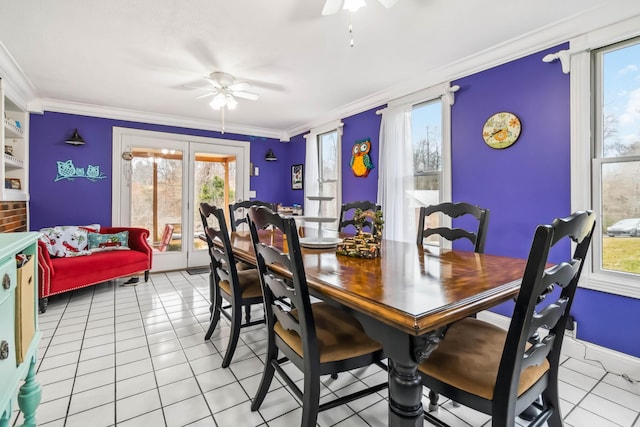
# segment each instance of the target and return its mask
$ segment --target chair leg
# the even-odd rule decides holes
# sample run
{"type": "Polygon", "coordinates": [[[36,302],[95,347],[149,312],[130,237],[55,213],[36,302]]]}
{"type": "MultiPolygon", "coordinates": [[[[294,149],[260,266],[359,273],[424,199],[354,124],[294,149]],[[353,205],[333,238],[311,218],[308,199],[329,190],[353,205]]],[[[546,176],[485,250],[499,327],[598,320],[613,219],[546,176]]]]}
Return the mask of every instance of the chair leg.
{"type": "Polygon", "coordinates": [[[242,316],[241,307],[236,307],[234,302],[234,305],[231,310],[232,310],[231,333],[229,339],[226,352],[222,364],[222,368],[227,368],[230,364],[238,342],[241,326],[242,316]]]}
{"type": "Polygon", "coordinates": [[[304,376],[303,407],[301,427],[315,427],[317,422],[317,418],[319,410],[320,388],[320,378],[318,372],[306,372],[304,376]]]}
{"type": "Polygon", "coordinates": [[[251,305],[246,305],[245,308],[245,322],[248,323],[250,322],[251,316],[251,305]]]}
{"type": "Polygon", "coordinates": [[[550,383],[547,388],[543,393],[542,397],[543,403],[543,411],[548,410],[552,408],[552,412],[549,419],[547,421],[547,425],[550,427],[559,427],[563,426],[562,420],[562,416],[560,410],[559,398],[557,380],[557,379],[550,378],[550,383]]]}
{"type": "Polygon", "coordinates": [[[278,351],[272,337],[270,336],[262,379],[251,406],[251,411],[257,411],[260,407],[268,391],[274,376],[275,370],[273,363],[277,363],[277,357],[278,351]]]}
{"type": "Polygon", "coordinates": [[[144,273],[144,281],[147,282],[148,282],[150,275],[150,271],[148,270],[147,269],[144,273]]]}
{"type": "Polygon", "coordinates": [[[215,290],[212,284],[211,296],[212,302],[210,309],[211,313],[211,321],[208,329],[205,335],[205,341],[210,339],[219,321],[220,317],[221,305],[222,303],[220,293],[215,290]]]}
{"type": "Polygon", "coordinates": [[[430,390],[429,393],[429,400],[428,411],[431,412],[435,411],[439,408],[438,407],[439,394],[430,390]]]}

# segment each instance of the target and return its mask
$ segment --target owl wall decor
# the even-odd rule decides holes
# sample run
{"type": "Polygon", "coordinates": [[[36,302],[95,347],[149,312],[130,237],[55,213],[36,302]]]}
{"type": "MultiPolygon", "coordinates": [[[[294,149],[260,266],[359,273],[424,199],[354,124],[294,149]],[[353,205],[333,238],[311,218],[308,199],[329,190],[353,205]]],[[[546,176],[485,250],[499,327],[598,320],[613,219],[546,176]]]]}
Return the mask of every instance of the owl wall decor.
{"type": "Polygon", "coordinates": [[[356,177],[367,177],[370,171],[374,166],[369,155],[371,147],[371,142],[369,138],[360,140],[355,143],[352,148],[352,156],[350,161],[350,165],[356,177]]]}

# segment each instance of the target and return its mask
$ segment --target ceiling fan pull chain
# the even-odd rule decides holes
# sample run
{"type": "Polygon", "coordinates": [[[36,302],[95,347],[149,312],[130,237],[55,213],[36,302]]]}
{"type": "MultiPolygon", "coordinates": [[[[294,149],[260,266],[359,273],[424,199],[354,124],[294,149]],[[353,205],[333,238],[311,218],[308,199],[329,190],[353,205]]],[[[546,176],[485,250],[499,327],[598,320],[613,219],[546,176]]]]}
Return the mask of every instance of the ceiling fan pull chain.
{"type": "Polygon", "coordinates": [[[352,22],[352,12],[349,12],[349,27],[348,27],[350,38],[350,47],[354,47],[353,31],[352,22]]]}

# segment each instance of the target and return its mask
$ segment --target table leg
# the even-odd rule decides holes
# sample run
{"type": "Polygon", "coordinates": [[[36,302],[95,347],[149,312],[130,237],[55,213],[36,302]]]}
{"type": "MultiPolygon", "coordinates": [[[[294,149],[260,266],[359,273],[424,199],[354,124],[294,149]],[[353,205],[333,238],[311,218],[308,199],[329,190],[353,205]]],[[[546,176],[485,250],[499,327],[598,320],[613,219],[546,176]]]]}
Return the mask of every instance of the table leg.
{"type": "Polygon", "coordinates": [[[444,336],[446,326],[419,337],[411,337],[410,343],[412,359],[405,359],[390,360],[389,367],[389,426],[408,427],[414,427],[423,426],[424,422],[423,417],[422,394],[423,389],[417,369],[419,363],[428,357],[444,336]]]}
{"type": "Polygon", "coordinates": [[[35,377],[35,370],[36,360],[34,356],[30,362],[30,366],[24,384],[22,385],[18,394],[18,405],[23,413],[24,415],[24,422],[23,427],[34,427],[37,425],[35,416],[36,410],[41,400],[41,388],[35,377]]]}

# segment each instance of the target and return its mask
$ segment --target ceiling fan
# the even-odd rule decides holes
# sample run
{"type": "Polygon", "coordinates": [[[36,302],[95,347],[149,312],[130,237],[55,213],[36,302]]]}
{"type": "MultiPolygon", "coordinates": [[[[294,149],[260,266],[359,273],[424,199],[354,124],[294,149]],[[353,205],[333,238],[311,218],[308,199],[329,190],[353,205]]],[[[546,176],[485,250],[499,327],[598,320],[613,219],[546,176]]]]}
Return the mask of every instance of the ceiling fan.
{"type": "Polygon", "coordinates": [[[230,110],[235,109],[238,102],[235,98],[240,98],[254,101],[258,99],[259,95],[250,91],[251,87],[249,83],[245,82],[235,82],[235,77],[229,73],[221,72],[213,72],[205,77],[210,83],[211,87],[198,87],[198,89],[206,89],[208,92],[195,98],[200,99],[207,97],[213,96],[212,100],[209,104],[214,110],[219,110],[226,106],[230,110]]]}
{"type": "MultiPolygon", "coordinates": [[[[331,15],[336,13],[340,10],[341,6],[349,11],[354,12],[366,5],[365,0],[326,0],[322,13],[322,15],[331,15]]],[[[378,0],[384,7],[389,8],[393,6],[398,0],[378,0]]]]}

